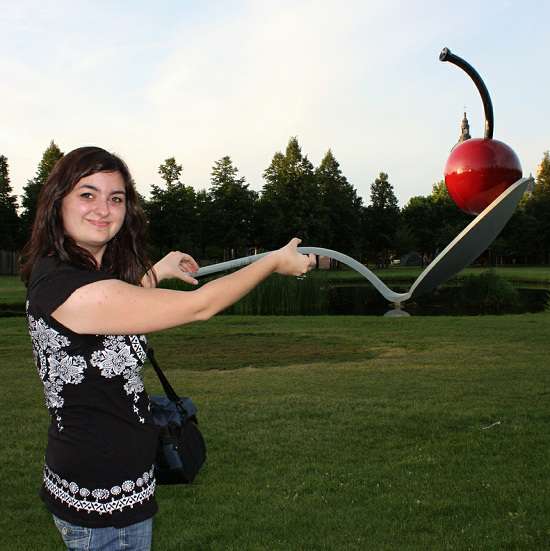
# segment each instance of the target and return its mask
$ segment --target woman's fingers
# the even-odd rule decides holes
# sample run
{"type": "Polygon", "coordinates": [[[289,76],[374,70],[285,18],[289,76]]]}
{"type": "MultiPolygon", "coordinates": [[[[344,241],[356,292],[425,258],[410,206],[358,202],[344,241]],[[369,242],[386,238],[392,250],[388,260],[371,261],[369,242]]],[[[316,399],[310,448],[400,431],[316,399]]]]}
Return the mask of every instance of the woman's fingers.
{"type": "Polygon", "coordinates": [[[181,253],[177,252],[179,253],[178,264],[178,270],[177,277],[183,281],[196,286],[198,282],[191,274],[198,271],[199,267],[197,262],[195,261],[193,257],[185,253],[181,253]]]}
{"type": "Polygon", "coordinates": [[[183,254],[179,262],[179,267],[182,271],[187,272],[194,272],[198,271],[199,267],[196,261],[189,255],[183,254]]]}
{"type": "Polygon", "coordinates": [[[299,253],[297,250],[298,245],[302,242],[300,238],[294,237],[289,241],[287,245],[277,251],[278,266],[275,271],[284,275],[292,275],[299,276],[305,274],[316,265],[315,255],[311,254],[308,255],[299,253]]]}
{"type": "Polygon", "coordinates": [[[188,273],[183,273],[183,271],[179,277],[181,280],[192,285],[197,285],[199,281],[194,278],[188,273]]]}

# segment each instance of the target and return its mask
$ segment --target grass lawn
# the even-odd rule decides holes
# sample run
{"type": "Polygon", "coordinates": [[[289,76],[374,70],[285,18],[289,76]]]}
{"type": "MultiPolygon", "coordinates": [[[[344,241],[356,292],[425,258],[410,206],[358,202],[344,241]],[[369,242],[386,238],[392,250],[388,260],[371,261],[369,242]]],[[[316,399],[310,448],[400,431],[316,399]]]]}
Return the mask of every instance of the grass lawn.
{"type": "MultiPolygon", "coordinates": [[[[161,551],[194,550],[533,550],[550,548],[550,368],[550,313],[498,317],[424,317],[397,319],[366,317],[258,317],[222,316],[210,321],[152,335],[149,339],[174,386],[197,402],[203,432],[209,447],[208,463],[193,486],[159,487],[157,494],[160,511],[155,521],[153,550],[161,551]]],[[[0,319],[0,350],[4,375],[0,398],[3,426],[2,462],[4,469],[0,549],[26,551],[61,549],[58,537],[38,495],[48,419],[43,404],[42,390],[32,359],[24,318],[0,319]]],[[[145,375],[148,391],[158,394],[160,387],[150,367],[145,375]]]]}
{"type": "Polygon", "coordinates": [[[26,289],[18,276],[0,276],[0,303],[9,304],[23,303],[25,301],[26,289]]]}

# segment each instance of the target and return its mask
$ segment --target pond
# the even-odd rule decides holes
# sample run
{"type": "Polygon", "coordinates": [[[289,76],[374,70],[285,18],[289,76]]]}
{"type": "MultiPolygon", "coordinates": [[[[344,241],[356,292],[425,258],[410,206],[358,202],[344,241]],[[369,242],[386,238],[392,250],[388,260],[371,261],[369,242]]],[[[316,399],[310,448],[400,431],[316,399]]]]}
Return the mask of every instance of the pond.
{"type": "MultiPolygon", "coordinates": [[[[463,289],[458,285],[441,287],[429,293],[418,297],[402,305],[402,310],[411,315],[430,315],[477,315],[491,313],[502,314],[536,312],[544,311],[550,301],[550,290],[546,288],[520,287],[515,287],[519,300],[511,304],[478,303],[474,300],[465,300],[463,289]]],[[[338,315],[384,315],[395,308],[369,285],[344,285],[331,287],[328,292],[327,314],[338,315]]],[[[398,292],[406,292],[408,287],[393,289],[398,292]]]]}

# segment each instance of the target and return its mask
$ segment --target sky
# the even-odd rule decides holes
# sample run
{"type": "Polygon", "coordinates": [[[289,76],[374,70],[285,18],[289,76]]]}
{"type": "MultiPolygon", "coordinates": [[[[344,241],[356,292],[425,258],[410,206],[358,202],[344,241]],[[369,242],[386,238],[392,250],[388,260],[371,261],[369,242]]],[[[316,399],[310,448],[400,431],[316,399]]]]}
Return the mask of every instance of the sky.
{"type": "Polygon", "coordinates": [[[18,195],[33,176],[44,151],[53,139],[65,153],[84,145],[96,145],[119,154],[128,164],[141,194],[148,195],[151,184],[161,184],[158,166],[171,156],[183,165],[182,181],[198,190],[209,186],[213,162],[228,154],[252,189],[262,190],[264,173],[276,151],[284,151],[290,138],[296,135],[303,152],[316,167],[330,147],[345,176],[368,204],[371,184],[381,171],[386,172],[402,207],[414,195],[429,195],[433,184],[442,179],[445,162],[460,133],[460,121],[466,108],[472,137],[482,137],[484,121],[482,102],[473,83],[461,69],[437,59],[443,46],[470,62],[481,74],[491,95],[495,117],[495,138],[508,143],[519,156],[525,174],[535,173],[545,151],[550,149],[549,1],[457,0],[215,1],[0,0],[0,153],[8,158],[12,186],[18,195]]]}

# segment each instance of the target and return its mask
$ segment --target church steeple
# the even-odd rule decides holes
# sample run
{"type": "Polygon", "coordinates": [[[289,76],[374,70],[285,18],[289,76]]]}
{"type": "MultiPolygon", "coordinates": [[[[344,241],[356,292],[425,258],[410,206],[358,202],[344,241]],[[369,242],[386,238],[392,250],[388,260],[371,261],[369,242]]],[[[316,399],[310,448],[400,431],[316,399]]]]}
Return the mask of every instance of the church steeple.
{"type": "Polygon", "coordinates": [[[462,120],[461,127],[461,133],[459,138],[458,143],[461,143],[469,139],[471,139],[471,136],[469,132],[469,123],[466,114],[466,112],[464,112],[464,116],[462,120]]]}

